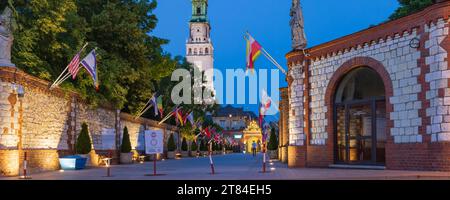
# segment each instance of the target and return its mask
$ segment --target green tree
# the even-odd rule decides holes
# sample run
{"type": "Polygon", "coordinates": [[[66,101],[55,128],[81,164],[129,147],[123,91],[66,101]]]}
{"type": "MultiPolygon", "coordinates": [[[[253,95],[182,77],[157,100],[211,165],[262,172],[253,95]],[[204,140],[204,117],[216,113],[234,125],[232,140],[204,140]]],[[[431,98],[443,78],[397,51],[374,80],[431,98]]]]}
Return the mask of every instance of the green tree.
{"type": "Polygon", "coordinates": [[[123,131],[123,135],[121,147],[121,153],[130,153],[132,149],[131,146],[130,137],[128,132],[128,128],[126,126],[123,131]]]}
{"type": "Polygon", "coordinates": [[[76,150],[77,154],[87,154],[91,152],[92,148],[92,143],[89,135],[88,126],[86,123],[82,123],[82,128],[78,137],[77,140],[76,146],[76,150]]]}
{"type": "Polygon", "coordinates": [[[176,150],[176,146],[173,134],[172,133],[169,137],[167,147],[169,152],[170,151],[174,151],[176,150]]]}
{"type": "Polygon", "coordinates": [[[187,138],[183,138],[181,148],[182,151],[188,151],[188,145],[186,139],[187,138]]]}
{"type": "Polygon", "coordinates": [[[191,151],[197,151],[198,150],[198,146],[196,141],[193,141],[191,145],[191,151]]]}
{"type": "MultiPolygon", "coordinates": [[[[94,106],[101,104],[109,105],[127,112],[135,113],[143,106],[155,89],[155,85],[164,77],[168,76],[178,64],[178,60],[172,59],[170,55],[163,52],[162,45],[167,44],[167,40],[156,37],[151,34],[157,23],[157,19],[153,12],[157,5],[156,0],[140,0],[136,1],[126,0],[67,0],[63,1],[51,0],[14,0],[13,5],[18,14],[18,29],[14,32],[15,40],[12,55],[13,62],[21,69],[28,73],[43,79],[53,82],[85,43],[90,42],[82,57],[91,49],[98,47],[97,53],[99,62],[98,66],[100,86],[98,93],[95,89],[91,78],[85,70],[80,70],[76,80],[67,80],[60,87],[77,91],[84,100],[94,106]]],[[[7,5],[7,1],[0,1],[0,9],[7,5]]]]}
{"type": "Polygon", "coordinates": [[[422,10],[427,7],[433,4],[433,0],[398,0],[400,7],[390,16],[390,20],[394,20],[411,14],[422,10]]]}
{"type": "Polygon", "coordinates": [[[275,128],[272,128],[271,131],[268,147],[268,150],[277,150],[278,148],[278,139],[276,134],[275,133],[275,128]]]}

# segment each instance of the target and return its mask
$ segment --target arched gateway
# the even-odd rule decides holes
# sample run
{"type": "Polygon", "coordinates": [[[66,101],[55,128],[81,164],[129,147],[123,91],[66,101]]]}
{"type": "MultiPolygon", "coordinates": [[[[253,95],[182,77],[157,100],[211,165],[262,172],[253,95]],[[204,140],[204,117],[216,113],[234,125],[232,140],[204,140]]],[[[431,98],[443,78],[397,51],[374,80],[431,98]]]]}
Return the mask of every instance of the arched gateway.
{"type": "Polygon", "coordinates": [[[391,95],[391,82],[387,73],[381,63],[371,58],[363,57],[359,57],[348,61],[341,66],[336,72],[330,81],[326,96],[329,107],[328,118],[330,123],[329,131],[333,137],[333,152],[334,162],[337,164],[380,165],[384,165],[386,161],[385,156],[386,143],[389,130],[387,113],[388,99],[391,95]]]}

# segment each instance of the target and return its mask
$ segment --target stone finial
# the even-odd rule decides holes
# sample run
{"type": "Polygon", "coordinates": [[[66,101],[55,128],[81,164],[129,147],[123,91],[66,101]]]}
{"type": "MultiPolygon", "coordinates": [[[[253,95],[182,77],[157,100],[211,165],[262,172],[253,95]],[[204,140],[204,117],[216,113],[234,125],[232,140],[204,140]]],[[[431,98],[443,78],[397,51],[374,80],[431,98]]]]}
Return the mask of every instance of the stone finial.
{"type": "Polygon", "coordinates": [[[11,50],[13,43],[14,38],[13,33],[14,18],[12,14],[12,10],[8,7],[6,7],[2,14],[1,16],[0,14],[0,67],[15,67],[15,66],[11,61],[11,50]]]}

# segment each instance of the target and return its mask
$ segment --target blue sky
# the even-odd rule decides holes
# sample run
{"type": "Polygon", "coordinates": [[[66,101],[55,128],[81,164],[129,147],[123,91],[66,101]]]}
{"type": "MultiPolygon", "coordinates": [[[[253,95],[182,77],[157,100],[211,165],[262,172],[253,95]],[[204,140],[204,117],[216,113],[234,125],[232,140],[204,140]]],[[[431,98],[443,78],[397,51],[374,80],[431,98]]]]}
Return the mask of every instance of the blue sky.
{"type": "MultiPolygon", "coordinates": [[[[290,29],[289,25],[291,0],[209,0],[209,17],[212,28],[212,38],[215,50],[215,68],[222,70],[229,68],[245,68],[245,42],[243,38],[244,31],[249,31],[281,65],[287,68],[285,54],[291,50],[290,29]]],[[[308,48],[367,28],[371,25],[375,25],[387,20],[398,6],[398,0],[302,0],[306,33],[308,40],[308,48]]],[[[164,46],[164,50],[173,55],[185,55],[185,43],[189,33],[188,22],[191,16],[191,0],[157,0],[158,6],[155,12],[159,20],[157,27],[152,34],[170,40],[169,44],[164,46]]],[[[256,63],[257,68],[274,68],[267,59],[261,56],[256,63]]],[[[258,105],[237,105],[256,112],[258,105]]],[[[285,77],[280,72],[280,87],[286,86],[285,77]]]]}

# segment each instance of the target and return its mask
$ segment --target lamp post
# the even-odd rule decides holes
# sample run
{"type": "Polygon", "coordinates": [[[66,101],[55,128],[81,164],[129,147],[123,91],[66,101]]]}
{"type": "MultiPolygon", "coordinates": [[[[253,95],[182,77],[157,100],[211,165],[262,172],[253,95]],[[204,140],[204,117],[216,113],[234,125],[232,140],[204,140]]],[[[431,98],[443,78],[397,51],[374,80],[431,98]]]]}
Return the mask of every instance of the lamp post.
{"type": "MultiPolygon", "coordinates": [[[[19,123],[18,132],[18,148],[19,156],[22,154],[23,150],[23,136],[22,132],[23,118],[23,100],[25,96],[25,90],[23,86],[21,85],[16,85],[14,82],[13,87],[13,93],[17,94],[19,105],[19,110],[18,125],[19,123]]],[[[23,176],[19,177],[22,179],[31,179],[31,176],[28,176],[27,172],[27,168],[28,158],[27,152],[24,152],[23,171],[23,176]]]]}

